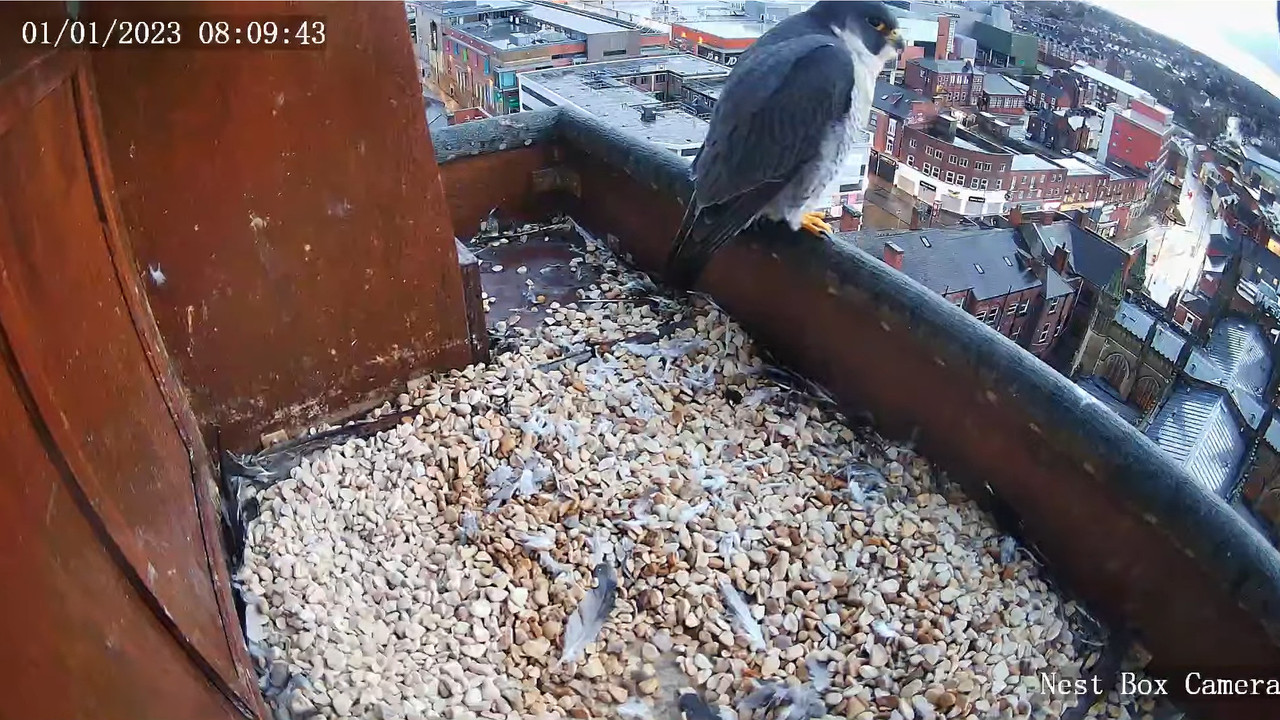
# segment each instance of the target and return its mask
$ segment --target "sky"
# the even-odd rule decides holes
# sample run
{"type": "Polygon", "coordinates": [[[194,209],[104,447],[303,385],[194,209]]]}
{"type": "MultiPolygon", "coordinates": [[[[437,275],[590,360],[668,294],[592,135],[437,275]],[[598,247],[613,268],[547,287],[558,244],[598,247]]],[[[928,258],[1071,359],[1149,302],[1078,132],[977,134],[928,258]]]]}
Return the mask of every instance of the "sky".
{"type": "Polygon", "coordinates": [[[1280,30],[1277,25],[1277,2],[1268,0],[1091,0],[1096,4],[1183,43],[1213,58],[1280,97],[1280,30]]]}

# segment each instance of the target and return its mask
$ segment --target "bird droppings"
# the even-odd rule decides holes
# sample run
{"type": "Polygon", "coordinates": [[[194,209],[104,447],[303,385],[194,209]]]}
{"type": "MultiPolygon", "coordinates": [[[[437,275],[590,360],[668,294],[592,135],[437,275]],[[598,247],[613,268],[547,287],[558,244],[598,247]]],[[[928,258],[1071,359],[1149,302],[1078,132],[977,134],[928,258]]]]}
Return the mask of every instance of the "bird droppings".
{"type": "MultiPolygon", "coordinates": [[[[247,604],[247,637],[263,672],[263,688],[279,717],[440,718],[679,718],[681,703],[706,702],[727,719],[839,717],[861,720],[1057,718],[1076,703],[1074,696],[1051,696],[1039,676],[1085,677],[1103,632],[1052,589],[1031,558],[922,456],[845,423],[822,391],[767,364],[743,329],[703,296],[676,302],[589,239],[582,260],[600,274],[576,301],[543,310],[554,323],[498,327],[513,341],[491,363],[424,379],[372,415],[407,414],[395,428],[306,456],[287,478],[261,491],[237,584],[247,604]]],[[[1112,696],[1097,717],[1145,718],[1151,700],[1112,696]]]]}

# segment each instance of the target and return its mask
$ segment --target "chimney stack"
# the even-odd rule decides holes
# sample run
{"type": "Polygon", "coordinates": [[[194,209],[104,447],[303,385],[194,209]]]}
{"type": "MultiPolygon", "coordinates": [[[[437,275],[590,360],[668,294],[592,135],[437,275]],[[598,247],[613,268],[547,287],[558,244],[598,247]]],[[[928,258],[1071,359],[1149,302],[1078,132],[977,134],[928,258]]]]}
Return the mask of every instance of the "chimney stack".
{"type": "Polygon", "coordinates": [[[1055,220],[1055,214],[1052,212],[1042,211],[1040,217],[1040,224],[1046,226],[1052,225],[1055,220]]]}
{"type": "Polygon", "coordinates": [[[1052,259],[1052,267],[1060,274],[1065,274],[1068,260],[1068,252],[1064,244],[1055,247],[1052,259]]]}
{"type": "Polygon", "coordinates": [[[884,262],[895,269],[901,272],[904,253],[903,249],[895,243],[891,241],[884,242],[883,257],[884,262]]]}
{"type": "Polygon", "coordinates": [[[1012,227],[1016,228],[1021,226],[1023,223],[1023,215],[1021,207],[1015,206],[1010,212],[1009,217],[1009,221],[1012,227]]]}

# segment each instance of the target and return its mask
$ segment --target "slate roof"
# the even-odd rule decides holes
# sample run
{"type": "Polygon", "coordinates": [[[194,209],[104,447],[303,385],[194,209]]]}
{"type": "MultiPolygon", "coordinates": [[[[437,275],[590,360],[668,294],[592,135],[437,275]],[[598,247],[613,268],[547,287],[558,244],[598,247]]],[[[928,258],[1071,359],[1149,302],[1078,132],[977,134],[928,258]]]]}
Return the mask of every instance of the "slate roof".
{"type": "Polygon", "coordinates": [[[1157,322],[1154,317],[1138,306],[1126,301],[1121,301],[1115,317],[1118,324],[1140,340],[1145,340],[1152,327],[1157,322]]]}
{"type": "Polygon", "coordinates": [[[1245,441],[1229,406],[1226,394],[1216,389],[1194,388],[1180,383],[1154,418],[1146,433],[1174,462],[1183,468],[1194,481],[1211,493],[1223,498],[1230,490],[1232,481],[1245,449],[1245,441]]]}
{"type": "Polygon", "coordinates": [[[1001,95],[1014,95],[1021,96],[1025,95],[1025,91],[1016,87],[1003,75],[994,73],[986,74],[984,81],[983,90],[986,94],[1001,95]]]}
{"type": "Polygon", "coordinates": [[[892,117],[903,119],[907,118],[911,111],[913,103],[929,101],[924,95],[915,90],[889,83],[881,80],[877,80],[872,106],[892,117]]]}
{"type": "Polygon", "coordinates": [[[1091,376],[1078,381],[1078,386],[1088,394],[1130,424],[1136,424],[1141,417],[1141,411],[1125,403],[1114,395],[1112,390],[1106,383],[1102,382],[1095,376],[1091,376]]]}
{"type": "Polygon", "coordinates": [[[1046,268],[1046,282],[1045,297],[1048,299],[1070,295],[1074,293],[1075,289],[1065,278],[1050,267],[1046,268]]]}
{"type": "Polygon", "coordinates": [[[965,67],[968,66],[969,70],[975,74],[980,75],[985,74],[974,69],[974,63],[969,60],[939,60],[932,58],[916,58],[909,61],[929,71],[939,73],[960,73],[965,72],[965,67]]]}
{"type": "Polygon", "coordinates": [[[1204,318],[1211,310],[1210,300],[1198,291],[1195,291],[1184,295],[1179,302],[1187,309],[1201,318],[1204,318]]]}
{"type": "Polygon", "coordinates": [[[1163,357],[1172,362],[1176,362],[1186,344],[1187,340],[1165,323],[1160,323],[1152,343],[1152,348],[1163,357]]]}
{"type": "Polygon", "coordinates": [[[1024,238],[1029,246],[1047,260],[1051,259],[1055,248],[1066,245],[1068,252],[1068,267],[1073,273],[1082,277],[1097,288],[1105,288],[1118,271],[1122,270],[1127,259],[1126,253],[1102,238],[1070,222],[1058,222],[1047,226],[1039,224],[1023,224],[1024,238]]]}
{"type": "Polygon", "coordinates": [[[931,229],[870,235],[850,233],[843,236],[874,256],[882,259],[884,243],[892,241],[904,250],[902,272],[934,292],[946,294],[968,289],[980,301],[1039,286],[1041,281],[1019,256],[1018,232],[1009,228],[960,228],[956,229],[931,229]]]}
{"type": "Polygon", "coordinates": [[[1280,257],[1266,247],[1251,242],[1242,244],[1244,248],[1242,255],[1246,262],[1263,269],[1274,277],[1280,277],[1280,257]]]}
{"type": "Polygon", "coordinates": [[[1258,325],[1236,318],[1227,318],[1216,324],[1205,347],[1194,350],[1187,366],[1187,374],[1196,379],[1215,386],[1226,391],[1250,427],[1258,428],[1266,408],[1266,403],[1263,397],[1271,372],[1270,346],[1258,325]]]}

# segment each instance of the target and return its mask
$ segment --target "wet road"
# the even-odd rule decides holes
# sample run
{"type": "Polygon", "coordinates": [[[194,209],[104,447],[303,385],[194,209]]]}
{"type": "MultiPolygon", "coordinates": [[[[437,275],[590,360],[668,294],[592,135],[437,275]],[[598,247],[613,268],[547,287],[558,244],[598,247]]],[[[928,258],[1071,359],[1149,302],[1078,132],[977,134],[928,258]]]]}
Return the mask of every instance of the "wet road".
{"type": "Polygon", "coordinates": [[[1187,225],[1168,225],[1158,239],[1148,245],[1147,294],[1163,306],[1178,289],[1190,289],[1198,280],[1209,240],[1209,226],[1212,220],[1207,191],[1192,173],[1186,172],[1179,200],[1179,212],[1187,221],[1187,225]]]}

